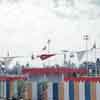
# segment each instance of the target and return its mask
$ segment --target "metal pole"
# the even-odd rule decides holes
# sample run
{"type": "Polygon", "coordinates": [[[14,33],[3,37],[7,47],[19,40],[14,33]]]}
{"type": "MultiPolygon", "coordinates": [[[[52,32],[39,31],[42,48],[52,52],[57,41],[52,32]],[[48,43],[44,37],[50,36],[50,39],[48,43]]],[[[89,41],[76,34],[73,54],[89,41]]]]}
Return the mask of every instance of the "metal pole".
{"type": "Polygon", "coordinates": [[[66,65],[66,54],[64,52],[64,68],[66,65]]]}
{"type": "Polygon", "coordinates": [[[86,45],[85,43],[87,52],[86,58],[87,62],[86,60],[87,64],[86,66],[88,71],[88,43],[89,37],[87,33],[85,36],[84,34],[84,40],[86,41],[86,45]]]}
{"type": "MultiPolygon", "coordinates": [[[[50,44],[51,40],[49,38],[47,42],[48,48],[48,55],[50,52],[50,44]]],[[[48,68],[50,66],[50,62],[48,58],[48,68]]]]}
{"type": "Polygon", "coordinates": [[[97,76],[97,71],[96,60],[96,47],[95,50],[95,64],[96,74],[97,76]]]}
{"type": "Polygon", "coordinates": [[[50,42],[51,40],[49,38],[47,42],[48,46],[48,54],[50,51],[50,42]]]}
{"type": "Polygon", "coordinates": [[[95,42],[93,49],[94,47],[95,53],[95,66],[96,76],[98,71],[98,70],[96,62],[97,59],[96,54],[96,44],[95,42]]]}
{"type": "Polygon", "coordinates": [[[62,50],[63,56],[63,63],[64,67],[65,67],[67,63],[66,58],[67,58],[66,53],[69,51],[65,50],[62,50]]]}
{"type": "Polygon", "coordinates": [[[88,68],[88,40],[86,40],[86,45],[87,55],[86,59],[87,57],[87,70],[88,68]]]}

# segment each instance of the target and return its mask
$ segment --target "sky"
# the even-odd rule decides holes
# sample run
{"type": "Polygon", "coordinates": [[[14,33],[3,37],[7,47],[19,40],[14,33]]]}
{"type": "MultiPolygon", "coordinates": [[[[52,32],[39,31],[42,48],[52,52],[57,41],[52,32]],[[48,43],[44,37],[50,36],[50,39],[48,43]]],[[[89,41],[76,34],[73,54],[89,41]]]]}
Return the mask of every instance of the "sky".
{"type": "MultiPolygon", "coordinates": [[[[99,48],[100,42],[100,28],[99,30],[100,22],[100,0],[0,0],[0,51],[0,56],[5,56],[7,51],[9,50],[10,51],[10,55],[19,55],[30,56],[32,53],[40,51],[43,48],[49,38],[51,41],[50,46],[50,50],[52,51],[56,51],[58,52],[62,50],[76,50],[85,49],[85,42],[83,39],[83,35],[87,34],[89,35],[88,48],[91,48],[94,43],[95,40],[98,48],[99,48]]],[[[35,60],[37,61],[33,61],[34,65],[40,62],[41,63],[39,60],[35,60]]],[[[28,60],[23,60],[26,61],[30,61],[28,57],[28,60]]]]}

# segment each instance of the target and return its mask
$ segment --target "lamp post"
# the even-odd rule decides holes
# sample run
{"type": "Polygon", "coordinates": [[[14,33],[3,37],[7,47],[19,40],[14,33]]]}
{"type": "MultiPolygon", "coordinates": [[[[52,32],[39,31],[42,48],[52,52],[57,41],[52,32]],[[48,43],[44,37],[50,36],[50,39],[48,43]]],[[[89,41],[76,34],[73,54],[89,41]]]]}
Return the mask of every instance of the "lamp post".
{"type": "Polygon", "coordinates": [[[85,46],[87,53],[86,57],[87,63],[87,67],[86,65],[88,71],[88,44],[89,36],[90,35],[86,34],[84,36],[83,34],[83,38],[85,41],[85,46]]]}

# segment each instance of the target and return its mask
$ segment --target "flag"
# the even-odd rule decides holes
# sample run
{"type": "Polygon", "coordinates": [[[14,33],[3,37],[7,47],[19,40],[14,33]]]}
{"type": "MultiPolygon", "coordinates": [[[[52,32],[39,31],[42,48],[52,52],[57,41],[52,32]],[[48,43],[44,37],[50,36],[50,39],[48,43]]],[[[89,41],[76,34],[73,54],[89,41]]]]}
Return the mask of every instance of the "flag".
{"type": "Polygon", "coordinates": [[[45,60],[53,56],[55,56],[55,54],[42,54],[38,56],[36,57],[38,57],[42,60],[45,60]]]}

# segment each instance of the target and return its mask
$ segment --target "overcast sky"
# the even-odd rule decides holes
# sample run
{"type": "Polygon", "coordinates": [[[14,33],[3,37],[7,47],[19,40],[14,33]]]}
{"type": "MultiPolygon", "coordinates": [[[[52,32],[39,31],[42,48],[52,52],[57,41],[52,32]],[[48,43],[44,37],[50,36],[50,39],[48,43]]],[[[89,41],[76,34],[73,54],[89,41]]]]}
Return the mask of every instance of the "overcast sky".
{"type": "Polygon", "coordinates": [[[89,36],[89,48],[91,48],[95,40],[97,44],[97,47],[100,47],[100,0],[0,0],[0,56],[4,56],[7,51],[10,50],[11,55],[31,55],[32,52],[41,50],[46,43],[47,39],[49,38],[51,39],[51,43],[50,48],[53,50],[59,50],[57,51],[64,49],[77,50],[84,49],[85,47],[85,42],[83,39],[83,35],[87,33],[89,36]],[[54,2],[57,1],[59,2],[54,2]]]}

